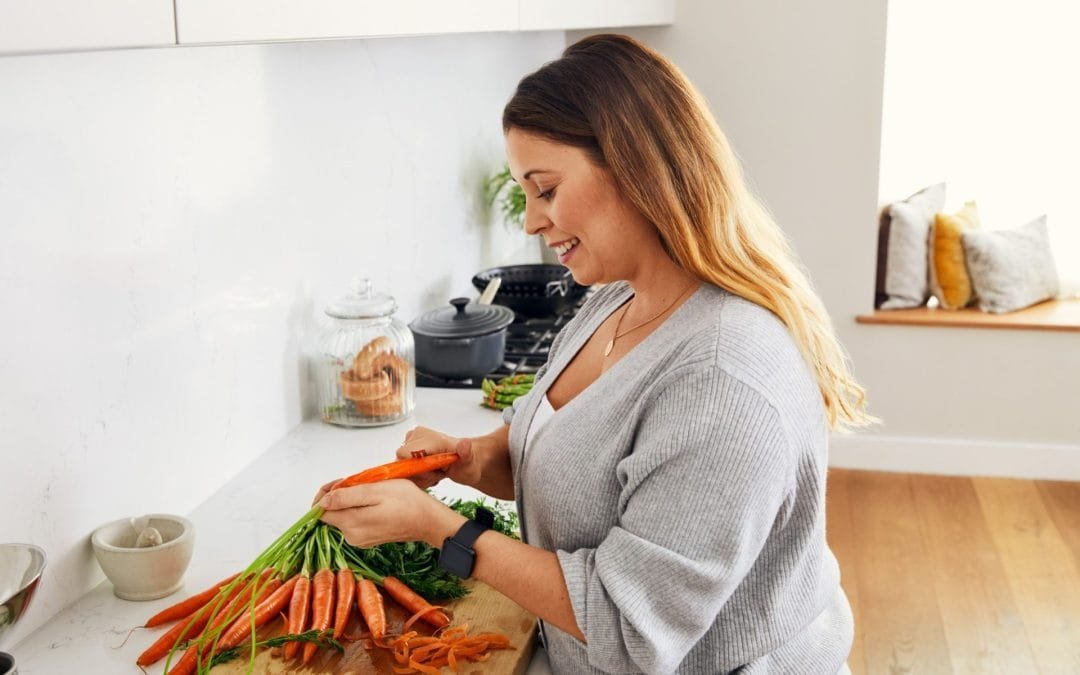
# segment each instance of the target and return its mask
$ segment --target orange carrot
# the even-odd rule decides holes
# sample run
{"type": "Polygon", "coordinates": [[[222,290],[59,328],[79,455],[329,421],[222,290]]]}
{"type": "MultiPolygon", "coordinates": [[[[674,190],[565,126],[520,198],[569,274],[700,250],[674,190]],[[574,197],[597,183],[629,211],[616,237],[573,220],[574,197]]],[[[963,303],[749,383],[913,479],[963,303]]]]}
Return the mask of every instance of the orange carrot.
{"type": "MultiPolygon", "coordinates": [[[[309,612],[311,593],[311,579],[303,573],[297,580],[289,605],[288,626],[287,633],[292,634],[299,634],[304,632],[306,628],[309,612]]],[[[284,646],[283,658],[287,660],[295,657],[299,648],[299,642],[287,642],[284,646]]]]}
{"type": "Polygon", "coordinates": [[[196,611],[207,604],[226,586],[236,578],[239,574],[234,574],[213,586],[176,604],[164,609],[148,619],[144,626],[150,628],[188,617],[196,611]]]}
{"type": "Polygon", "coordinates": [[[159,638],[143,652],[139,656],[135,663],[146,666],[161,661],[176,644],[182,643],[187,639],[199,634],[210,618],[210,610],[207,609],[197,616],[193,615],[175,625],[159,638]]]}
{"type": "Polygon", "coordinates": [[[449,625],[449,618],[438,608],[432,605],[425,599],[395,577],[387,576],[383,580],[383,586],[389,595],[411,613],[423,612],[420,617],[425,622],[437,628],[443,628],[449,625]]]}
{"type": "Polygon", "coordinates": [[[460,457],[455,453],[440,453],[431,455],[407,458],[370,468],[337,481],[330,490],[348,487],[364,483],[369,483],[398,478],[407,478],[424,473],[445,468],[456,461],[460,457]]]}
{"type": "Polygon", "coordinates": [[[136,663],[141,666],[149,666],[165,657],[174,645],[198,634],[206,624],[209,618],[210,611],[206,610],[199,615],[193,615],[175,625],[165,633],[139,656],[136,663]]]}
{"type": "Polygon", "coordinates": [[[385,609],[382,596],[374,583],[370,579],[360,578],[356,584],[356,595],[361,614],[373,638],[377,641],[383,638],[386,633],[386,622],[385,609]]]}
{"type": "MultiPolygon", "coordinates": [[[[224,608],[220,608],[213,620],[204,633],[212,635],[229,617],[234,610],[242,606],[252,598],[252,591],[255,587],[256,580],[266,580],[273,573],[273,569],[264,569],[261,574],[254,579],[241,582],[233,589],[231,599],[229,599],[224,608]]],[[[196,643],[191,643],[173,666],[167,675],[189,675],[195,672],[199,663],[200,652],[205,651],[196,643]]]]}
{"type": "Polygon", "coordinates": [[[190,675],[195,672],[197,666],[198,656],[198,647],[196,643],[192,643],[184,652],[180,659],[172,666],[167,675],[190,675]]]}
{"type": "MultiPolygon", "coordinates": [[[[216,616],[204,633],[211,636],[214,631],[221,627],[234,611],[250,601],[255,585],[258,581],[264,581],[275,571],[271,568],[263,571],[261,575],[246,583],[239,584],[237,593],[216,616]]],[[[197,642],[192,642],[174,666],[169,670],[167,675],[189,675],[197,669],[200,658],[204,657],[210,645],[201,645],[197,642]]],[[[281,584],[280,580],[274,579],[259,587],[260,594],[257,598],[257,602],[265,597],[268,586],[275,589],[281,584]]]]}
{"type": "MultiPolygon", "coordinates": [[[[310,537],[306,543],[302,568],[290,602],[289,609],[287,633],[296,635],[305,632],[308,625],[311,594],[311,584],[310,571],[314,541],[314,537],[310,537]]],[[[283,658],[287,660],[295,658],[300,646],[300,642],[289,642],[284,645],[283,658]]]]}
{"type": "Polygon", "coordinates": [[[340,638],[344,633],[351,611],[356,580],[353,572],[346,567],[340,567],[337,572],[337,604],[333,635],[334,639],[340,638]]]}
{"type": "MultiPolygon", "coordinates": [[[[209,624],[206,632],[211,634],[228,620],[229,616],[240,607],[249,602],[255,587],[256,583],[265,582],[275,570],[272,569],[266,569],[257,577],[249,581],[239,584],[236,593],[228,603],[217,614],[209,624]]],[[[261,591],[265,584],[259,588],[261,591]]]]}
{"type": "MultiPolygon", "coordinates": [[[[312,616],[311,629],[324,631],[329,628],[333,611],[334,597],[334,583],[335,575],[329,567],[323,567],[315,573],[312,583],[312,616]]],[[[310,662],[319,647],[316,643],[310,642],[304,644],[302,663],[306,664],[310,662]]]]}
{"type": "Polygon", "coordinates": [[[220,602],[209,601],[204,609],[196,610],[189,618],[194,618],[194,622],[186,620],[180,622],[164,634],[139,657],[136,664],[144,666],[155,663],[166,656],[175,644],[199,634],[209,621],[212,613],[216,609],[219,613],[223,613],[232,606],[233,601],[245,589],[245,584],[241,583],[230,589],[220,602]],[[201,615],[195,615],[201,610],[201,615]]]}
{"type": "Polygon", "coordinates": [[[266,589],[272,592],[261,594],[263,598],[250,613],[246,613],[236,619],[227,631],[223,633],[218,641],[217,650],[223,651],[240,645],[246,637],[250,637],[252,626],[252,616],[254,616],[254,628],[257,630],[279,614],[289,602],[299,577],[295,576],[283,584],[277,579],[273,580],[267,584],[266,589]]]}

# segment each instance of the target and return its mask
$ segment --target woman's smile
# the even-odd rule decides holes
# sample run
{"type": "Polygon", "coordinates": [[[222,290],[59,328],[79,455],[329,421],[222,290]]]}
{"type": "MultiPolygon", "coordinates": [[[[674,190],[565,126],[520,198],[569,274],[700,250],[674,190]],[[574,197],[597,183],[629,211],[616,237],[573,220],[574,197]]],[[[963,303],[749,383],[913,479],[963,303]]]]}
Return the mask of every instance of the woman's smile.
{"type": "Polygon", "coordinates": [[[568,260],[570,259],[580,243],[580,240],[573,236],[572,238],[550,246],[557,254],[560,263],[566,265],[568,260]]]}

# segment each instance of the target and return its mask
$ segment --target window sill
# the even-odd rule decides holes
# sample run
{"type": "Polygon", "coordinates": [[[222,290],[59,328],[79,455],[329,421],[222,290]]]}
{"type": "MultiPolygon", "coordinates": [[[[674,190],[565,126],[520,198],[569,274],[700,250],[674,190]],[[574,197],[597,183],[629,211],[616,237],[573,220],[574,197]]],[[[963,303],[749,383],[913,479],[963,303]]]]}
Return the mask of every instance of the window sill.
{"type": "Polygon", "coordinates": [[[990,314],[975,308],[951,311],[933,307],[893,310],[876,310],[871,314],[856,316],[856,322],[862,324],[978,328],[1080,332],[1080,298],[1047,301],[1019,311],[1003,314],[990,314]]]}

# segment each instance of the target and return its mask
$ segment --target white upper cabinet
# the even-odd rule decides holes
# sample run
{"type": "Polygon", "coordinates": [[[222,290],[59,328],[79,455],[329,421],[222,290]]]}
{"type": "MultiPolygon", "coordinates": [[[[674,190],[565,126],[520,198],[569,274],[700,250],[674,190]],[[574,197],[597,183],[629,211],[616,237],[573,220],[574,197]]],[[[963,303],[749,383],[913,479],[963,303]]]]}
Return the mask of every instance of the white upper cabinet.
{"type": "Polygon", "coordinates": [[[177,31],[180,44],[195,44],[429,34],[516,30],[518,26],[518,7],[516,1],[498,0],[176,0],[177,31]]]}
{"type": "Polygon", "coordinates": [[[0,55],[135,47],[416,35],[496,31],[555,30],[665,24],[674,22],[674,0],[0,0],[0,55]]]}
{"type": "Polygon", "coordinates": [[[4,54],[175,45],[174,9],[172,0],[0,0],[0,54],[4,54]]]}
{"type": "Polygon", "coordinates": [[[177,33],[179,44],[198,44],[357,37],[415,35],[493,31],[548,30],[666,24],[674,22],[674,0],[176,0],[177,33]]]}
{"type": "Polygon", "coordinates": [[[673,23],[675,13],[674,0],[520,0],[519,30],[555,30],[667,24],[673,23]]]}

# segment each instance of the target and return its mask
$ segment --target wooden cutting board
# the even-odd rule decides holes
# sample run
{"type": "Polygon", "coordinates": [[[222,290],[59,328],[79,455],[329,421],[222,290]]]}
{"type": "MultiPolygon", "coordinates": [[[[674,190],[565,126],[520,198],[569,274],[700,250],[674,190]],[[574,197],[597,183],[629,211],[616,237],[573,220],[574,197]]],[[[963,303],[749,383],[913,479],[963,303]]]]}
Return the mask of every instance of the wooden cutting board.
{"type": "MultiPolygon", "coordinates": [[[[498,632],[507,636],[513,649],[491,651],[489,660],[481,663],[463,663],[458,671],[464,675],[523,675],[532,657],[536,642],[537,624],[536,617],[487,585],[473,579],[464,582],[470,593],[463,598],[446,603],[446,607],[453,612],[452,625],[468,624],[470,634],[481,632],[498,632]]],[[[343,643],[346,650],[344,655],[323,650],[306,666],[301,666],[299,659],[288,663],[274,656],[272,650],[262,649],[256,658],[253,673],[326,674],[344,674],[359,675],[391,673],[396,664],[388,650],[377,648],[366,650],[361,641],[343,643]]],[[[399,633],[408,617],[396,603],[384,595],[389,633],[399,633]]],[[[213,668],[214,675],[234,675],[247,672],[249,661],[246,657],[213,668]]],[[[357,634],[363,627],[355,608],[346,634],[357,634]]],[[[413,628],[425,634],[431,630],[418,621],[413,628]]],[[[280,632],[282,622],[277,621],[274,629],[280,632]]]]}

